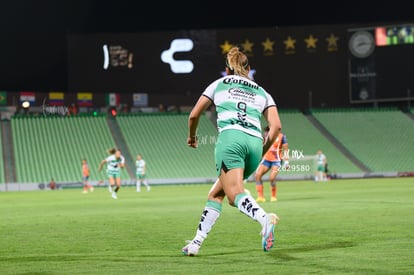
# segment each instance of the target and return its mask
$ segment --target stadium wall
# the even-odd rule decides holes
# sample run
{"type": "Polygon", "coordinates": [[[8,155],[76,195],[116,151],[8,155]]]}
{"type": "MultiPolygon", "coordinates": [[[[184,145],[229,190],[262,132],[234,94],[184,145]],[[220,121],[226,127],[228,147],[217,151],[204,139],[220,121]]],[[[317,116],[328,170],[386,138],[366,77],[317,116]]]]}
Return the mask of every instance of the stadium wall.
{"type": "MultiPolygon", "coordinates": [[[[374,178],[381,178],[408,177],[413,177],[414,173],[410,174],[406,174],[397,172],[375,172],[371,173],[351,173],[337,174],[329,180],[342,179],[374,178]]],[[[148,180],[149,184],[153,186],[190,184],[213,184],[217,178],[177,178],[175,179],[165,178],[163,179],[156,179],[148,180]]],[[[0,185],[0,192],[30,191],[51,191],[49,187],[48,183],[4,183],[0,185]]],[[[313,181],[313,175],[287,175],[285,176],[279,176],[278,181],[287,181],[304,180],[313,181]]],[[[55,190],[70,189],[77,188],[82,189],[82,182],[58,182],[55,190]]],[[[102,182],[94,181],[89,182],[96,188],[105,188],[109,185],[107,181],[102,182]]],[[[121,185],[125,187],[129,186],[134,187],[136,182],[133,180],[123,180],[121,185]]],[[[249,177],[246,182],[255,183],[254,177],[249,177]]],[[[263,178],[264,182],[269,180],[269,176],[264,176],[263,178]]]]}

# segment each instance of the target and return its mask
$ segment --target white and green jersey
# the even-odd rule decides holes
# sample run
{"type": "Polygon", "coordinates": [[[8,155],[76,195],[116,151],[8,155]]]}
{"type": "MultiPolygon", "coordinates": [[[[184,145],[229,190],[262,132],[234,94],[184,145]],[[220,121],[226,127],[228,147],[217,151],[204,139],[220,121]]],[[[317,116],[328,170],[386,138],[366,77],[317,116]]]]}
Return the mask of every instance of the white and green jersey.
{"type": "Polygon", "coordinates": [[[140,160],[136,160],[136,173],[137,175],[144,174],[145,172],[145,164],[146,164],[144,160],[142,159],[140,160]]]}
{"type": "Polygon", "coordinates": [[[107,166],[107,172],[109,173],[113,173],[120,172],[120,164],[124,164],[125,162],[125,160],[123,156],[121,155],[122,156],[118,159],[114,156],[116,155],[112,155],[106,158],[107,166]]]}
{"type": "Polygon", "coordinates": [[[229,129],[233,129],[240,130],[256,137],[262,138],[261,121],[261,117],[264,110],[271,106],[276,106],[273,98],[260,86],[251,80],[237,75],[228,75],[216,80],[209,85],[202,94],[212,100],[216,107],[217,115],[217,126],[219,132],[229,129]]]}
{"type": "Polygon", "coordinates": [[[326,160],[326,156],[322,153],[321,154],[317,154],[316,159],[318,167],[319,166],[320,166],[324,165],[326,160]]]}

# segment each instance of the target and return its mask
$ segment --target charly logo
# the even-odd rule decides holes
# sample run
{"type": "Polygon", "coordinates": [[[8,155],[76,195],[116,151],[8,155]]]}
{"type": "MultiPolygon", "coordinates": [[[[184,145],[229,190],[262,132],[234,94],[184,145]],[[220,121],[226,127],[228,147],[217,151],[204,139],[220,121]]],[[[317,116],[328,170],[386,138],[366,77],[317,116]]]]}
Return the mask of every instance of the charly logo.
{"type": "Polygon", "coordinates": [[[165,50],[161,53],[161,60],[165,63],[169,64],[172,72],[177,74],[184,73],[191,73],[194,67],[193,62],[189,60],[178,60],[174,59],[174,54],[180,52],[190,52],[193,48],[193,41],[190,39],[174,39],[171,43],[169,49],[165,50]]]}

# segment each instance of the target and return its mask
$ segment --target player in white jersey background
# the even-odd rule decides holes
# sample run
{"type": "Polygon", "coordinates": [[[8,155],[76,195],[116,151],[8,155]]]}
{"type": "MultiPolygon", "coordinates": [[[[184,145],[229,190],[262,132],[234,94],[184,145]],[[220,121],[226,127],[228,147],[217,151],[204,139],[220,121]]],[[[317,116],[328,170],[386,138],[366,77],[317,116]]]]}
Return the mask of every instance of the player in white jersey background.
{"type": "Polygon", "coordinates": [[[149,191],[150,191],[151,188],[150,187],[148,181],[146,177],[146,161],[143,159],[141,154],[139,154],[137,155],[136,164],[136,191],[139,192],[141,191],[141,184],[143,184],[146,186],[146,190],[149,191]]]}
{"type": "Polygon", "coordinates": [[[121,184],[121,170],[125,165],[125,159],[120,150],[113,148],[108,150],[108,152],[110,155],[101,161],[98,168],[98,172],[100,172],[105,164],[107,164],[107,168],[106,170],[109,181],[109,190],[111,194],[112,198],[117,199],[117,192],[119,191],[121,184]]]}
{"type": "Polygon", "coordinates": [[[190,147],[197,148],[197,130],[200,117],[207,108],[213,104],[216,108],[217,116],[218,138],[215,147],[215,160],[218,179],[211,188],[197,228],[195,236],[182,250],[183,254],[191,256],[197,255],[201,246],[221,213],[223,200],[226,196],[230,205],[239,209],[241,213],[260,223],[262,230],[262,248],[265,252],[270,250],[273,245],[275,225],[279,219],[276,214],[266,212],[255,200],[251,195],[244,193],[244,182],[255,170],[263,157],[263,153],[267,151],[281,130],[281,123],[276,105],[271,95],[255,82],[249,78],[250,66],[246,55],[240,51],[237,47],[233,47],[226,55],[226,71],[227,75],[212,82],[204,91],[191,111],[188,121],[188,134],[187,143],[190,147]],[[267,137],[263,140],[261,125],[262,115],[266,119],[269,130],[267,137]]]}
{"type": "Polygon", "coordinates": [[[315,155],[316,160],[316,164],[315,179],[313,180],[318,181],[327,181],[327,159],[326,155],[321,151],[323,150],[318,150],[316,156],[315,155]]]}

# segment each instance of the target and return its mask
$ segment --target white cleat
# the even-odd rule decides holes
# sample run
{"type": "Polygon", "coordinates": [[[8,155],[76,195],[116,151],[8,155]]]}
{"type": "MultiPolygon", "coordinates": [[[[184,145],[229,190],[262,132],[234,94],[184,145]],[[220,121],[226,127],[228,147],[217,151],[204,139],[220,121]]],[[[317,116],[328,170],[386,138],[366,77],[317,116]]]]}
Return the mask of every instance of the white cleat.
{"type": "Polygon", "coordinates": [[[273,245],[275,238],[274,234],[275,228],[275,226],[279,220],[279,218],[276,214],[272,213],[268,213],[270,214],[267,214],[267,221],[261,232],[262,238],[262,246],[264,251],[267,252],[273,247],[273,245]]]}
{"type": "Polygon", "coordinates": [[[198,244],[198,241],[191,241],[187,240],[186,242],[188,243],[184,248],[183,246],[182,251],[183,255],[190,256],[195,256],[197,255],[200,248],[200,244],[198,244]]]}

